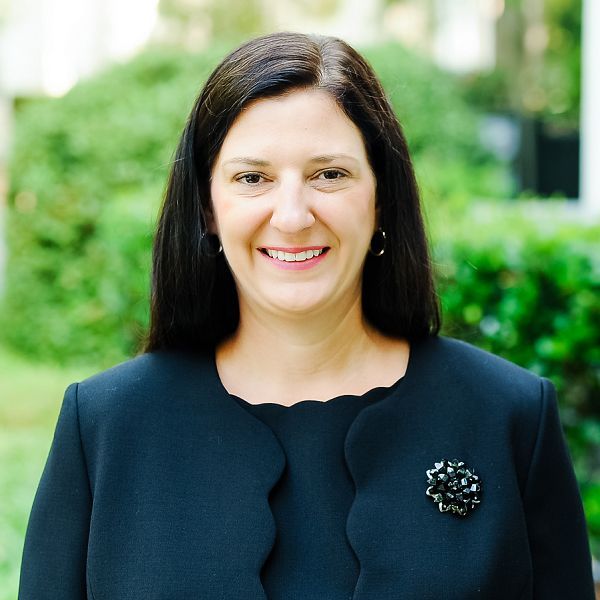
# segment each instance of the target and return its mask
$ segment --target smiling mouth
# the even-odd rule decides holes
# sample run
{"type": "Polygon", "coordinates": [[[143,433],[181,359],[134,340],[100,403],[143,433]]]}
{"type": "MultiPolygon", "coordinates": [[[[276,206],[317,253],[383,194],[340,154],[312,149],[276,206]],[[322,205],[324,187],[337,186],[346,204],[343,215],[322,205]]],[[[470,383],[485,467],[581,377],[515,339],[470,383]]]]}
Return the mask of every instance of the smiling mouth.
{"type": "Polygon", "coordinates": [[[274,250],[266,248],[260,248],[259,251],[273,259],[276,259],[283,262],[304,262],[317,257],[329,251],[329,247],[325,247],[320,249],[312,249],[296,253],[286,252],[279,250],[274,250]]]}

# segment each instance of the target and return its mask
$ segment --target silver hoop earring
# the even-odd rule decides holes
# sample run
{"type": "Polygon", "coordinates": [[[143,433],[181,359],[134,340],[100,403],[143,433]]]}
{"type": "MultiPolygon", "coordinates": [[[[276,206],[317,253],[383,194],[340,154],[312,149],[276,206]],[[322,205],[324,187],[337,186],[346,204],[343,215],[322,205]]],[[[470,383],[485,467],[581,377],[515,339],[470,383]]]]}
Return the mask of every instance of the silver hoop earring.
{"type": "Polygon", "coordinates": [[[203,233],[201,239],[201,253],[208,257],[215,258],[220,255],[223,251],[222,245],[218,236],[214,234],[203,233]]]}
{"type": "Polygon", "coordinates": [[[375,233],[374,233],[370,243],[369,250],[372,255],[378,257],[384,254],[385,250],[386,242],[386,236],[385,232],[379,227],[375,233]]]}

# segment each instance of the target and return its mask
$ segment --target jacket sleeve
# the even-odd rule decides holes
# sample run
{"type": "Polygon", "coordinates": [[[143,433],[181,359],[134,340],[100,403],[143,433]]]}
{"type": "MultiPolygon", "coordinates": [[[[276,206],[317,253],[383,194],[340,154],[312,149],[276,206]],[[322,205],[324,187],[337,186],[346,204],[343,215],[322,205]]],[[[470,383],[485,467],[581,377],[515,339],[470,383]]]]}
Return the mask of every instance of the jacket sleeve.
{"type": "Polygon", "coordinates": [[[524,494],[524,505],[527,523],[534,578],[533,585],[533,599],[544,600],[571,598],[579,600],[595,600],[591,566],[591,559],[585,518],[577,483],[559,418],[555,391],[551,381],[541,379],[541,415],[524,494]]]}
{"type": "Polygon", "coordinates": [[[66,390],[49,455],[33,503],[26,534],[20,576],[19,600],[86,600],[86,558],[91,508],[91,492],[80,435],[77,402],[77,384],[72,384],[66,390]]]}

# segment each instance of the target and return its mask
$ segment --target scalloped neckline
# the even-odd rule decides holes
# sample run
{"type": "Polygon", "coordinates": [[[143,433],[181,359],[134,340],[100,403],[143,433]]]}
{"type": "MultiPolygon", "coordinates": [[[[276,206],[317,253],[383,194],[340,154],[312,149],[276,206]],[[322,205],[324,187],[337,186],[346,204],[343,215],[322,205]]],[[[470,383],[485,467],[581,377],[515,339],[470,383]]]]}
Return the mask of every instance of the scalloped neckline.
{"type": "Polygon", "coordinates": [[[305,399],[298,401],[291,405],[287,405],[271,402],[252,403],[239,396],[229,393],[223,384],[219,374],[216,362],[216,352],[214,348],[211,355],[211,367],[218,385],[225,394],[242,406],[255,407],[275,407],[286,410],[308,406],[321,405],[330,407],[350,398],[361,398],[371,400],[376,400],[387,396],[403,385],[411,373],[414,369],[415,355],[419,341],[409,341],[409,354],[404,375],[389,386],[377,386],[366,391],[362,394],[343,394],[325,400],[305,399]]]}

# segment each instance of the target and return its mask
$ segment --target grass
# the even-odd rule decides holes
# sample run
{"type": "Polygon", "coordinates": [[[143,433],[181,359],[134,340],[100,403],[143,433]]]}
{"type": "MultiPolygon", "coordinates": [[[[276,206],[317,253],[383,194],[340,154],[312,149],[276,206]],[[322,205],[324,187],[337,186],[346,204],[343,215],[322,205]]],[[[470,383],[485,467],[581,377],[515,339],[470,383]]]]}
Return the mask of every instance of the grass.
{"type": "Polygon", "coordinates": [[[55,366],[34,364],[0,346],[0,600],[15,600],[17,596],[19,573],[25,531],[36,488],[49,450],[64,391],[69,383],[80,380],[99,370],[95,367],[63,368],[55,366]]]}

